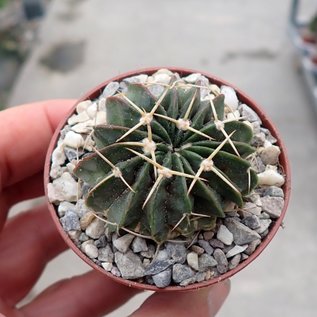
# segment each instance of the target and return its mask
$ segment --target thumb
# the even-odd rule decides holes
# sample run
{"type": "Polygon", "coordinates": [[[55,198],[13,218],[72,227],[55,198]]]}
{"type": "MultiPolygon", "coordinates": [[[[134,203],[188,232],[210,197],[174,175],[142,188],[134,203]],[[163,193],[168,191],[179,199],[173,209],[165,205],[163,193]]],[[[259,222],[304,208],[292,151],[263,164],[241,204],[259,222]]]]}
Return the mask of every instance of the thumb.
{"type": "Polygon", "coordinates": [[[172,292],[159,292],[152,295],[144,302],[138,310],[133,313],[130,317],[146,317],[151,316],[162,317],[183,316],[181,317],[193,316],[198,317],[215,316],[223,304],[229,293],[230,289],[230,281],[228,280],[222,282],[199,290],[170,293],[172,292]]]}

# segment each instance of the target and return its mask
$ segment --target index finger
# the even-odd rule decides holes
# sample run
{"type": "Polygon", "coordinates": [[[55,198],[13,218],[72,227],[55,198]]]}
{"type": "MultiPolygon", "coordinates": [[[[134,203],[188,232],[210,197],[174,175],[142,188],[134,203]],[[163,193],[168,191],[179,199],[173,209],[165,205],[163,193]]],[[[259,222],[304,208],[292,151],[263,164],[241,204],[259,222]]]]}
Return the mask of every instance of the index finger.
{"type": "Polygon", "coordinates": [[[35,174],[41,171],[43,168],[47,149],[52,136],[60,120],[70,111],[71,107],[75,104],[75,100],[52,100],[25,105],[8,109],[0,113],[0,125],[1,129],[0,148],[0,189],[7,187],[35,174]]]}

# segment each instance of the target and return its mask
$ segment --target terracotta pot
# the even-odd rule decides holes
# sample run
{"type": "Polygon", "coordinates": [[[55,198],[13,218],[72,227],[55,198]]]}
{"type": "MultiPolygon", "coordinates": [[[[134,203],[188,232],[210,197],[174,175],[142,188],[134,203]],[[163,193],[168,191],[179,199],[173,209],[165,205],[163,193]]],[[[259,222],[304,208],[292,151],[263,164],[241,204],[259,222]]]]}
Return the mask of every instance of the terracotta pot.
{"type": "MultiPolygon", "coordinates": [[[[280,227],[286,212],[290,196],[291,182],[290,169],[285,147],[276,128],[272,122],[263,111],[258,104],[238,89],[230,84],[214,76],[204,72],[189,69],[166,67],[172,71],[179,73],[181,77],[198,72],[207,77],[213,83],[220,85],[227,85],[234,88],[240,101],[250,106],[258,114],[262,121],[262,126],[267,128],[277,140],[277,145],[281,148],[280,163],[285,176],[285,183],[282,188],[284,192],[285,203],[280,217],[275,222],[270,229],[268,234],[257,248],[246,260],[242,262],[235,268],[222,275],[206,281],[189,285],[185,287],[177,286],[170,286],[162,289],[154,286],[123,279],[115,276],[101,268],[90,259],[76,246],[63,229],[61,225],[54,205],[48,202],[48,207],[58,230],[65,241],[72,250],[89,265],[106,276],[114,280],[127,286],[145,290],[158,291],[181,291],[197,289],[215,284],[232,276],[248,265],[259,256],[262,251],[266,248],[280,227]]],[[[74,106],[67,116],[59,125],[55,132],[49,147],[46,159],[44,178],[45,190],[47,196],[47,185],[50,180],[49,172],[52,152],[56,146],[60,131],[66,123],[69,116],[74,113],[76,104],[84,100],[97,98],[102,92],[104,87],[111,81],[120,81],[127,77],[142,74],[152,74],[163,67],[156,67],[154,68],[149,68],[128,72],[110,79],[101,84],[82,97],[74,106]]]]}

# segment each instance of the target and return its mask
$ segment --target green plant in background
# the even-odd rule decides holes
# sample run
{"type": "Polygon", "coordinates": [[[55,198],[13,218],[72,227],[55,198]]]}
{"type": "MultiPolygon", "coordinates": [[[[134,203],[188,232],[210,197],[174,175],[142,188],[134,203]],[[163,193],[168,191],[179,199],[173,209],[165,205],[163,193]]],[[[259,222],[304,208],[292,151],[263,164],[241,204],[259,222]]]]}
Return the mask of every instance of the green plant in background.
{"type": "Polygon", "coordinates": [[[1,9],[7,4],[8,0],[0,0],[0,9],[1,9]]]}
{"type": "Polygon", "coordinates": [[[154,98],[145,85],[129,83],[126,91],[106,99],[107,125],[96,126],[93,135],[96,146],[93,153],[80,160],[74,171],[75,175],[90,186],[86,199],[86,204],[106,221],[109,230],[113,231],[121,229],[150,238],[159,244],[179,236],[192,237],[198,230],[209,230],[215,227],[217,217],[225,217],[225,207],[231,202],[242,208],[244,201],[243,197],[251,192],[257,183],[257,177],[246,158],[255,151],[249,144],[253,136],[252,129],[240,119],[225,119],[225,113],[228,109],[225,105],[223,95],[216,91],[216,97],[201,101],[199,84],[187,84],[177,81],[175,77],[158,99],[154,98]]]}

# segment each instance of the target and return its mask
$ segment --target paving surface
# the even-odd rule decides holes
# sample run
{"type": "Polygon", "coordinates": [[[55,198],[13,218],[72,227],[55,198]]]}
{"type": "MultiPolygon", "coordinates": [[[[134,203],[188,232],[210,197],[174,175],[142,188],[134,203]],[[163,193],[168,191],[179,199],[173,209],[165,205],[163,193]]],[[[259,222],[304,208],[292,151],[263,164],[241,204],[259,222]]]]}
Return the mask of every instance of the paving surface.
{"type": "MultiPolygon", "coordinates": [[[[293,185],[292,197],[285,223],[285,230],[280,230],[274,240],[258,259],[232,279],[232,290],[229,298],[218,316],[223,317],[273,316],[304,317],[316,316],[317,306],[316,296],[317,286],[316,262],[317,258],[317,215],[315,206],[317,170],[316,116],[300,75],[296,70],[296,63],[287,33],[287,19],[289,2],[269,0],[264,2],[248,0],[232,1],[196,1],[192,0],[156,1],[137,0],[128,2],[101,0],[82,1],[66,0],[54,0],[41,30],[39,41],[21,73],[11,97],[11,105],[49,98],[77,98],[101,81],[126,71],[146,66],[171,65],[204,70],[217,75],[235,84],[259,102],[276,124],[287,146],[292,169],[293,185]]],[[[56,279],[73,275],[90,269],[71,252],[67,252],[52,262],[34,289],[33,296],[56,279]]],[[[143,294],[121,310],[110,315],[114,317],[125,316],[148,294],[143,294]]]]}

